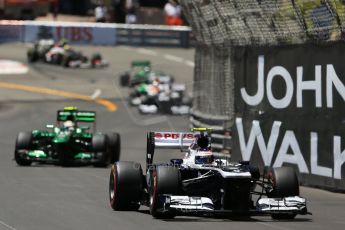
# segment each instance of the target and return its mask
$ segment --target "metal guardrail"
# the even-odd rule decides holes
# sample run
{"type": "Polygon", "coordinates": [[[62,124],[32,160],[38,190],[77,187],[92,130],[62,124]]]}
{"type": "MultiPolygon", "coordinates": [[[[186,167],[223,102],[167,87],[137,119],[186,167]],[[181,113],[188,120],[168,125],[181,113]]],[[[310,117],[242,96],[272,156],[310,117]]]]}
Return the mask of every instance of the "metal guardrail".
{"type": "Polygon", "coordinates": [[[186,30],[185,31],[181,30],[165,30],[157,29],[153,30],[141,28],[132,29],[124,28],[117,28],[117,44],[133,45],[148,46],[170,46],[188,48],[190,47],[190,31],[186,30]]]}
{"type": "MultiPolygon", "coordinates": [[[[147,46],[156,46],[179,47],[187,48],[190,47],[192,38],[191,32],[191,28],[186,26],[176,26],[154,25],[125,24],[103,23],[77,22],[63,22],[41,21],[22,21],[0,20],[0,25],[5,25],[9,27],[8,30],[21,30],[21,37],[16,39],[19,41],[32,42],[33,33],[37,33],[37,28],[46,27],[53,31],[53,36],[57,37],[61,36],[61,29],[66,29],[70,28],[75,30],[67,31],[63,31],[63,35],[69,35],[78,30],[89,30],[85,36],[91,37],[90,41],[81,41],[82,44],[89,44],[87,43],[99,45],[115,45],[119,44],[124,45],[147,46]],[[55,28],[59,28],[60,33],[58,36],[55,28]],[[99,33],[102,33],[101,37],[99,33]]],[[[75,37],[80,35],[70,35],[75,37]]],[[[0,41],[1,39],[1,33],[0,35],[0,41]]]]}

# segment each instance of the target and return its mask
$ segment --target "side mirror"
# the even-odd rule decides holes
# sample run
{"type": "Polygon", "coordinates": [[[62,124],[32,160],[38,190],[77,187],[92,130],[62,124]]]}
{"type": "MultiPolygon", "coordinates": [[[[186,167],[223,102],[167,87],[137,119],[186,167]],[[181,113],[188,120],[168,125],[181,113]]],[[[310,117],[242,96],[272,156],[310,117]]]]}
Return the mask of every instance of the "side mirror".
{"type": "Polygon", "coordinates": [[[48,124],[47,123],[46,128],[53,129],[54,127],[54,125],[52,124],[48,124]]]}

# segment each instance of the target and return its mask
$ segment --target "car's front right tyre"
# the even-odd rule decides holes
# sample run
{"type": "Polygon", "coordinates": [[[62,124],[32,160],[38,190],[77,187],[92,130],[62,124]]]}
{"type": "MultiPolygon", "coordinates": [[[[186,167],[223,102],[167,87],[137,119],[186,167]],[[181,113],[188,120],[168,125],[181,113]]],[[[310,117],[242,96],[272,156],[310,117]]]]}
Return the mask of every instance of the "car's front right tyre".
{"type": "MultiPolygon", "coordinates": [[[[268,197],[275,198],[282,198],[292,196],[299,196],[299,182],[296,173],[293,168],[289,167],[281,167],[279,168],[272,168],[269,173],[268,175],[268,179],[272,187],[272,191],[268,192],[268,197]]],[[[291,213],[274,213],[272,214],[271,215],[272,219],[281,220],[285,220],[294,219],[296,215],[297,214],[291,213]]]]}
{"type": "Polygon", "coordinates": [[[160,196],[164,194],[177,195],[180,193],[181,185],[181,175],[179,169],[175,167],[159,165],[151,174],[150,178],[151,182],[151,185],[149,189],[150,195],[150,212],[153,217],[159,219],[170,219],[175,217],[175,213],[168,211],[161,212],[160,196]]]}
{"type": "Polygon", "coordinates": [[[20,155],[20,151],[29,151],[31,147],[32,141],[32,134],[29,132],[20,132],[16,138],[15,149],[14,157],[16,162],[19,166],[27,166],[31,165],[32,162],[29,160],[25,159],[20,155]]]}
{"type": "Polygon", "coordinates": [[[109,193],[110,205],[113,210],[139,210],[143,189],[143,176],[141,166],[139,163],[133,162],[119,161],[121,162],[116,162],[112,165],[111,170],[109,182],[109,193]]]}
{"type": "Polygon", "coordinates": [[[130,82],[130,77],[129,73],[125,73],[122,75],[120,75],[120,85],[123,87],[129,86],[130,82]]]}

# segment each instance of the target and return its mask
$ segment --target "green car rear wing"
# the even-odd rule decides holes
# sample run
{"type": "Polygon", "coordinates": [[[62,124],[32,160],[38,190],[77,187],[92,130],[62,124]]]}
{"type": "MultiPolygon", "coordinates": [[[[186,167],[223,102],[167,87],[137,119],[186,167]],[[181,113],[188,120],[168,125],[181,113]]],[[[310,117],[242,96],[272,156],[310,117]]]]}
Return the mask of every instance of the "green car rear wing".
{"type": "Polygon", "coordinates": [[[63,122],[69,120],[73,121],[74,122],[79,122],[94,123],[96,120],[96,112],[90,111],[86,111],[70,110],[58,110],[57,113],[57,121],[59,122],[63,122]]]}
{"type": "Polygon", "coordinates": [[[151,67],[151,63],[150,61],[142,60],[144,61],[136,60],[138,61],[133,61],[132,60],[131,65],[132,69],[134,67],[151,67]]]}

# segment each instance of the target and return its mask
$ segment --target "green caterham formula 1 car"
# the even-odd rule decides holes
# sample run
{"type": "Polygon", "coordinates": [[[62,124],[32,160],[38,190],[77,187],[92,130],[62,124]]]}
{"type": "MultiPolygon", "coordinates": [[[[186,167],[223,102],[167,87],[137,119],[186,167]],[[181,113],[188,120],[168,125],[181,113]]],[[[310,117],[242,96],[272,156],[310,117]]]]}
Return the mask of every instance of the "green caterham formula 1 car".
{"type": "Polygon", "coordinates": [[[29,166],[33,162],[37,162],[55,164],[65,166],[80,164],[91,164],[97,167],[105,167],[119,160],[120,154],[120,135],[117,133],[104,134],[95,132],[96,113],[92,111],[81,111],[74,107],[65,107],[64,110],[57,110],[57,125],[46,125],[47,130],[34,130],[30,132],[20,132],[17,137],[15,145],[15,149],[14,158],[18,165],[23,166],[29,166]],[[92,127],[85,124],[92,124],[92,127]],[[94,131],[90,131],[91,127],[94,131]]]}

